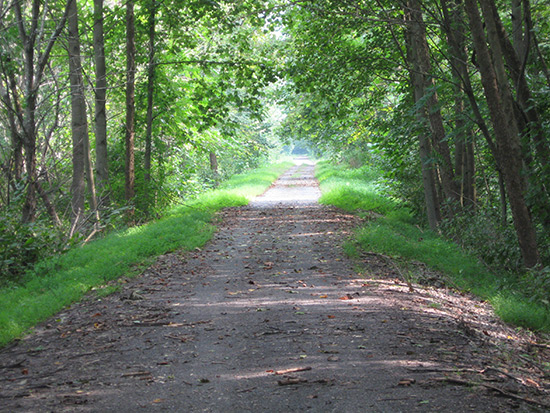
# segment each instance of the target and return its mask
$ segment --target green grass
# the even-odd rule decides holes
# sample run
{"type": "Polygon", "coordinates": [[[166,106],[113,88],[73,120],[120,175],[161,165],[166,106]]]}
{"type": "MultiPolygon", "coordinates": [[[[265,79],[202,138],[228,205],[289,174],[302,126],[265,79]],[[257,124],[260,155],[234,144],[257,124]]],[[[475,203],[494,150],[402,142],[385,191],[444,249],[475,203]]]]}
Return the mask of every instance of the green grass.
{"type": "Polygon", "coordinates": [[[64,254],[37,264],[32,272],[26,275],[28,281],[21,285],[0,290],[0,347],[21,336],[33,326],[58,312],[64,307],[80,299],[92,289],[97,288],[99,295],[105,295],[116,290],[116,286],[105,286],[108,282],[123,276],[133,275],[138,273],[157,256],[175,250],[190,250],[204,245],[211,237],[215,229],[213,222],[215,212],[225,207],[240,206],[248,203],[248,199],[263,192],[280,174],[290,167],[291,163],[281,163],[236,176],[223,183],[219,189],[207,192],[187,204],[175,207],[163,219],[117,233],[113,233],[79,248],[73,249],[64,254]]]}
{"type": "Polygon", "coordinates": [[[323,194],[321,201],[361,215],[372,217],[367,211],[374,211],[378,215],[356,231],[352,247],[347,246],[349,251],[356,249],[389,255],[400,261],[419,261],[449,277],[453,285],[470,292],[491,303],[497,315],[506,322],[519,326],[541,331],[550,332],[550,308],[523,295],[521,289],[517,287],[516,277],[510,274],[495,274],[489,271],[476,257],[465,252],[456,244],[427,229],[423,229],[416,225],[409,212],[395,201],[384,198],[377,182],[379,174],[367,166],[359,169],[351,170],[344,166],[336,166],[326,162],[320,162],[316,172],[323,194]]]}

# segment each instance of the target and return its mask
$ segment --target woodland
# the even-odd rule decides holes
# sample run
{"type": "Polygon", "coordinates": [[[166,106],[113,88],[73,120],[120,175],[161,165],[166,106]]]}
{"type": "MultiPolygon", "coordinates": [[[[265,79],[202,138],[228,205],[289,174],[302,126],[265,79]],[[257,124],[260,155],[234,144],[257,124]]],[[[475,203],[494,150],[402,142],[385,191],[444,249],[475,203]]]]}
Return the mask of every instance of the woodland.
{"type": "Polygon", "coordinates": [[[219,184],[228,177],[265,163],[281,151],[304,150],[358,169],[368,164],[380,172],[376,184],[385,195],[406,207],[418,225],[432,229],[472,252],[496,273],[515,273],[520,287],[533,292],[533,298],[548,308],[550,283],[550,4],[541,0],[443,0],[433,1],[335,0],[299,1],[129,0],[125,2],[96,0],[0,0],[0,281],[8,286],[22,282],[35,263],[105,234],[162,217],[169,208],[219,184]]]}

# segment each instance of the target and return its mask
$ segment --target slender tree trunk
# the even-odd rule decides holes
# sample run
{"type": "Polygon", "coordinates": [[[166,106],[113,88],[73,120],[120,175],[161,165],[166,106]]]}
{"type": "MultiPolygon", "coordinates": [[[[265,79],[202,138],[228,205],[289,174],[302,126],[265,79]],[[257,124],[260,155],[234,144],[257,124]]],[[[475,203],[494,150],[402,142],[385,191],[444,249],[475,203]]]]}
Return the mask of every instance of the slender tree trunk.
{"type": "Polygon", "coordinates": [[[99,208],[97,195],[93,167],[91,157],[91,152],[90,147],[89,136],[90,135],[86,134],[85,145],[85,152],[84,156],[86,176],[88,191],[90,199],[90,204],[92,211],[94,219],[94,229],[97,230],[100,222],[99,208]]]}
{"type": "MultiPolygon", "coordinates": [[[[441,221],[441,217],[437,195],[435,171],[430,141],[422,130],[418,135],[419,143],[419,153],[421,164],[421,170],[427,219],[431,229],[435,231],[441,221]]],[[[425,106],[419,104],[420,100],[424,97],[424,88],[422,74],[418,62],[417,50],[413,41],[411,30],[408,28],[405,34],[407,50],[407,58],[410,69],[410,80],[413,91],[414,99],[417,106],[416,113],[417,122],[421,125],[425,125],[427,116],[425,106]]],[[[411,15],[410,10],[406,9],[405,14],[406,23],[410,23],[411,15]]]]}
{"type": "Polygon", "coordinates": [[[126,74],[127,78],[126,85],[126,124],[125,145],[126,149],[125,164],[125,196],[127,201],[133,200],[135,193],[135,169],[134,150],[135,128],[135,37],[134,14],[134,0],[128,0],[126,10],[126,74]]]}
{"type": "Polygon", "coordinates": [[[212,172],[214,181],[214,186],[218,187],[219,183],[219,179],[218,162],[217,156],[215,152],[210,150],[209,155],[210,168],[212,172]]]}
{"type": "Polygon", "coordinates": [[[39,29],[41,0],[32,0],[30,12],[23,12],[22,6],[27,4],[20,1],[13,2],[17,27],[23,48],[23,95],[24,109],[19,121],[21,125],[21,137],[25,151],[25,163],[27,175],[27,190],[22,212],[22,222],[26,223],[34,220],[36,216],[36,184],[37,180],[36,147],[37,142],[36,125],[37,98],[45,68],[48,62],[51,51],[61,32],[65,26],[69,9],[69,0],[68,1],[62,15],[56,25],[55,29],[47,40],[43,36],[45,32],[39,29]],[[35,57],[35,48],[37,44],[43,47],[35,57]],[[28,27],[24,24],[29,21],[28,27]]]}
{"type": "Polygon", "coordinates": [[[446,134],[440,109],[439,108],[439,101],[435,83],[431,74],[430,54],[426,36],[426,30],[421,10],[420,3],[416,0],[408,0],[408,7],[411,14],[411,18],[409,22],[412,46],[415,50],[418,69],[422,77],[424,93],[427,98],[427,112],[432,138],[433,146],[438,155],[438,165],[440,172],[442,187],[446,198],[453,202],[457,202],[459,198],[454,177],[453,164],[451,157],[450,150],[446,138],[446,134]]]}
{"type": "Polygon", "coordinates": [[[456,129],[463,132],[455,138],[455,171],[456,181],[459,187],[461,206],[471,208],[476,204],[475,193],[475,163],[474,142],[475,136],[471,128],[466,126],[464,119],[465,104],[464,100],[465,90],[465,79],[469,80],[469,74],[466,62],[466,55],[465,36],[463,22],[463,12],[459,5],[452,1],[452,9],[448,7],[446,0],[441,0],[441,6],[444,18],[443,27],[450,47],[451,57],[451,68],[456,86],[455,97],[455,119],[456,129]]]}
{"type": "Polygon", "coordinates": [[[86,109],[82,76],[79,33],[78,30],[78,16],[76,0],[72,0],[69,7],[68,26],[68,44],[69,66],[70,71],[69,76],[71,91],[71,126],[72,132],[73,154],[72,160],[73,170],[71,189],[71,203],[72,211],[71,220],[73,229],[78,231],[81,224],[84,219],[85,207],[85,186],[86,152],[88,136],[86,109]]]}
{"type": "Polygon", "coordinates": [[[54,205],[51,202],[47,193],[42,186],[41,182],[37,182],[36,187],[48,214],[57,229],[62,227],[62,223],[58,215],[54,205]]]}
{"type": "Polygon", "coordinates": [[[496,26],[492,16],[490,0],[482,0],[481,3],[487,30],[487,38],[485,38],[483,25],[476,0],[465,0],[465,7],[470,24],[475,49],[477,54],[482,83],[485,93],[496,137],[497,149],[503,170],[506,187],[509,197],[515,227],[524,263],[528,268],[536,265],[539,261],[535,230],[524,196],[524,180],[521,173],[522,165],[521,151],[516,121],[513,115],[513,103],[504,66],[501,50],[496,31],[496,26]],[[487,42],[492,46],[490,54],[487,42]]]}
{"type": "MultiPolygon", "coordinates": [[[[15,80],[12,75],[7,82],[11,83],[13,78],[13,89],[8,85],[0,84],[0,90],[2,98],[7,107],[7,113],[9,129],[10,129],[11,149],[11,155],[8,162],[7,169],[8,167],[7,174],[8,179],[7,186],[7,202],[9,205],[10,199],[10,188],[15,187],[15,183],[21,181],[23,170],[23,143],[21,138],[20,129],[17,122],[15,112],[20,118],[22,115],[22,111],[18,101],[17,93],[10,97],[10,88],[16,93],[15,86],[15,80]]],[[[6,72],[6,70],[3,66],[3,71],[6,72]]]]}
{"type": "MultiPolygon", "coordinates": [[[[534,103],[525,72],[526,64],[531,42],[531,28],[528,23],[530,19],[529,1],[525,0],[523,2],[525,9],[521,11],[521,5],[515,5],[513,9],[520,19],[525,15],[526,29],[523,33],[523,21],[517,22],[513,17],[514,29],[514,44],[511,43],[494,4],[492,8],[492,15],[496,26],[496,30],[507,66],[512,76],[512,84],[515,85],[517,105],[515,107],[517,112],[518,128],[523,136],[527,138],[522,140],[526,143],[524,147],[525,161],[528,168],[529,181],[540,188],[538,199],[535,203],[539,205],[546,205],[550,203],[549,173],[536,173],[535,170],[544,171],[550,163],[550,141],[544,131],[543,124],[537,107],[534,103]]],[[[550,230],[550,213],[543,211],[541,219],[546,228],[550,230]]],[[[517,4],[517,0],[512,1],[517,4]]]]}
{"type": "Polygon", "coordinates": [[[17,19],[20,20],[19,26],[20,37],[22,38],[24,58],[24,100],[25,100],[23,117],[22,134],[25,151],[25,163],[27,175],[26,183],[27,187],[26,195],[22,211],[22,221],[25,223],[34,221],[36,212],[36,195],[35,184],[37,176],[36,169],[36,123],[35,121],[37,89],[35,87],[35,76],[34,47],[36,39],[37,24],[40,6],[38,0],[34,0],[32,7],[32,25],[28,34],[23,25],[23,16],[21,12],[19,2],[14,3],[17,19]]]}
{"type": "MultiPolygon", "coordinates": [[[[506,195],[501,164],[495,143],[489,131],[489,129],[478,105],[471,81],[467,63],[467,57],[466,50],[460,45],[464,43],[465,34],[462,25],[462,3],[457,1],[453,2],[455,11],[460,8],[460,16],[450,15],[446,0],[441,0],[443,14],[445,21],[444,28],[447,33],[452,53],[456,58],[452,61],[457,66],[463,89],[467,97],[476,122],[486,141],[493,156],[498,176],[501,207],[501,219],[505,224],[507,220],[507,208],[506,195]],[[459,32],[454,32],[456,27],[459,32]]],[[[470,161],[470,171],[474,180],[473,174],[474,168],[473,161],[470,161]]],[[[474,140],[472,143],[471,153],[474,153],[474,140]]]]}
{"type": "Polygon", "coordinates": [[[156,66],[155,59],[156,13],[156,0],[151,0],[148,25],[149,27],[149,52],[148,73],[147,96],[146,130],[145,143],[144,166],[145,172],[144,176],[147,183],[151,181],[151,166],[152,144],[153,113],[154,103],[155,70],[156,66]]]}
{"type": "Polygon", "coordinates": [[[98,179],[98,185],[101,192],[101,199],[102,203],[109,203],[108,187],[109,183],[108,164],[107,135],[106,98],[107,83],[106,78],[106,63],[104,47],[104,35],[103,24],[104,20],[103,11],[103,0],[94,0],[94,25],[93,34],[96,84],[94,89],[95,95],[95,139],[96,171],[98,179]]]}

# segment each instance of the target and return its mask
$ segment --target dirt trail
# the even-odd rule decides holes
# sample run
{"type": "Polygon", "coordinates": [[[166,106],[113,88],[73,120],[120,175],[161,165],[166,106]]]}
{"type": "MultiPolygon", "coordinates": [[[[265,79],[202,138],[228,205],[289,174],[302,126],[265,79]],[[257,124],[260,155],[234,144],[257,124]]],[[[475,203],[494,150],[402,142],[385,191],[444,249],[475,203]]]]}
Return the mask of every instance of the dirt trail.
{"type": "Polygon", "coordinates": [[[120,292],[101,299],[91,297],[55,317],[22,342],[0,352],[0,412],[84,411],[101,412],[392,412],[436,411],[463,412],[544,411],[542,407],[520,399],[534,399],[547,404],[548,379],[545,383],[536,358],[528,354],[516,371],[514,353],[525,352],[525,339],[493,319],[487,306],[450,291],[417,287],[412,294],[383,256],[369,255],[362,263],[368,272],[361,276],[355,271],[358,264],[346,258],[340,246],[353,227],[359,224],[358,218],[316,204],[319,193],[310,164],[294,166],[265,195],[256,199],[249,207],[224,210],[216,236],[204,249],[189,253],[164,255],[139,278],[129,281],[120,292]],[[475,381],[482,385],[471,387],[465,385],[475,381]]]}

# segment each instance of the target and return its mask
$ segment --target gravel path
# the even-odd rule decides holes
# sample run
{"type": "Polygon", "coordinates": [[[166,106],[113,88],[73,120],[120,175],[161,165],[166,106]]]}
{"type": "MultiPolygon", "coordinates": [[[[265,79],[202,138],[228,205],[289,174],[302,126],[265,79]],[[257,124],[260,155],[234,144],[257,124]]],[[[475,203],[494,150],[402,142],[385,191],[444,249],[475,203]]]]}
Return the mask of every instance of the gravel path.
{"type": "Polygon", "coordinates": [[[462,412],[545,411],[531,399],[546,403],[548,381],[536,372],[539,354],[520,364],[513,354],[526,351],[526,339],[495,320],[486,305],[448,290],[416,287],[413,293],[399,278],[394,265],[383,257],[369,254],[361,261],[350,261],[340,247],[360,219],[315,203],[320,194],[313,176],[313,166],[305,162],[291,169],[265,194],[244,208],[226,209],[220,216],[219,231],[203,250],[164,255],[141,276],[128,282],[120,292],[102,299],[92,296],[57,316],[20,343],[0,352],[0,411],[7,412],[303,412],[462,412]]]}

